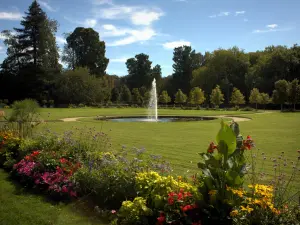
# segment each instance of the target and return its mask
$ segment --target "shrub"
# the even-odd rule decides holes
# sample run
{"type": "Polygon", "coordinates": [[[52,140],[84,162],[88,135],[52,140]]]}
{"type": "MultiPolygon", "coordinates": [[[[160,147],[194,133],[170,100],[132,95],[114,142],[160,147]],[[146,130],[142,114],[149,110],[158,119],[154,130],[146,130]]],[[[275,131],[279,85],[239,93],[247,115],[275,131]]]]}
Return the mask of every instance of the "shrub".
{"type": "Polygon", "coordinates": [[[9,118],[8,119],[9,125],[11,129],[18,131],[20,137],[27,137],[32,135],[32,131],[35,126],[39,125],[41,121],[39,115],[39,107],[38,103],[34,100],[28,99],[26,99],[22,101],[17,101],[13,103],[12,108],[12,112],[9,118]]]}
{"type": "Polygon", "coordinates": [[[85,104],[81,103],[77,106],[80,108],[84,108],[85,106],[85,104]]]}
{"type": "Polygon", "coordinates": [[[242,108],[241,111],[254,111],[255,109],[251,107],[247,107],[249,106],[242,108]]]}

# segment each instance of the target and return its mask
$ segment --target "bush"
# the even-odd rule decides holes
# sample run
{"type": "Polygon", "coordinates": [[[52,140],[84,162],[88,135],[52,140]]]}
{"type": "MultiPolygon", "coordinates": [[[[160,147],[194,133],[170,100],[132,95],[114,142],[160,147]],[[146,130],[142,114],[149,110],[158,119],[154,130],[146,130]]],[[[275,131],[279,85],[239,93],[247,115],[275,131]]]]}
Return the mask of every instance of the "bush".
{"type": "Polygon", "coordinates": [[[241,111],[255,111],[255,109],[251,107],[248,106],[243,108],[242,107],[241,111]]]}
{"type": "Polygon", "coordinates": [[[86,107],[85,104],[81,103],[78,105],[78,108],[85,108],[86,107]]]}
{"type": "Polygon", "coordinates": [[[26,99],[22,101],[17,101],[13,103],[12,108],[12,112],[9,118],[8,119],[9,125],[11,129],[17,131],[20,137],[27,137],[32,135],[32,131],[35,126],[39,125],[41,121],[39,115],[39,107],[38,103],[34,100],[28,99],[26,99]]]}

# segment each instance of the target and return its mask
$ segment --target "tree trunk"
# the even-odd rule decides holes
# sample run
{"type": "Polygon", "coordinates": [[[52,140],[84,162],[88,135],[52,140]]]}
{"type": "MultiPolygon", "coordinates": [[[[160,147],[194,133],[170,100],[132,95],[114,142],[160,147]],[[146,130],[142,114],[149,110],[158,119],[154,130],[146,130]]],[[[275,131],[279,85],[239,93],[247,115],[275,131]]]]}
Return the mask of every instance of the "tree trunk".
{"type": "Polygon", "coordinates": [[[257,109],[257,102],[256,104],[256,111],[257,109]]]}
{"type": "Polygon", "coordinates": [[[283,104],[281,104],[281,113],[283,110],[283,104]]]}
{"type": "Polygon", "coordinates": [[[296,111],[296,104],[294,102],[294,111],[296,111]]]}

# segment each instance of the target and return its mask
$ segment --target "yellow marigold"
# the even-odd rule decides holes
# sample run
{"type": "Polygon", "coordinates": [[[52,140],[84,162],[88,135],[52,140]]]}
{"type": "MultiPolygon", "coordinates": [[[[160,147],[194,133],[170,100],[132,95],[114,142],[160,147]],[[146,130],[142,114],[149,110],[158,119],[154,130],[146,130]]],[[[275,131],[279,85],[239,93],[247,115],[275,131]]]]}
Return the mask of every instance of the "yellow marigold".
{"type": "Polygon", "coordinates": [[[208,194],[211,195],[216,195],[217,191],[218,190],[210,190],[208,194]]]}
{"type": "Polygon", "coordinates": [[[230,212],[230,216],[233,217],[237,215],[238,215],[238,210],[234,210],[230,212]]]}
{"type": "Polygon", "coordinates": [[[263,202],[260,200],[256,199],[255,198],[253,202],[254,204],[263,205],[263,202]]]}

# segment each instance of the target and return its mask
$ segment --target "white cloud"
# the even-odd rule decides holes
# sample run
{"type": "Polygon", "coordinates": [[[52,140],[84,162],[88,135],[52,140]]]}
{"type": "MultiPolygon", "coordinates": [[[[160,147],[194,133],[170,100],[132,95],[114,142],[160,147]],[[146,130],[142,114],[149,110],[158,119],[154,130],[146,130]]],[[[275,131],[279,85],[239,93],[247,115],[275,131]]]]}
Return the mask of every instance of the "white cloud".
{"type": "Polygon", "coordinates": [[[159,20],[161,16],[165,15],[164,14],[162,10],[158,8],[152,8],[140,6],[136,6],[118,5],[113,4],[108,7],[103,8],[96,8],[93,10],[95,18],[96,17],[98,17],[104,19],[116,20],[119,19],[125,19],[129,20],[135,25],[146,25],[146,26],[150,25],[155,21],[159,20]]]}
{"type": "Polygon", "coordinates": [[[230,12],[221,12],[217,15],[220,16],[229,16],[230,14],[230,12]]]}
{"type": "Polygon", "coordinates": [[[57,10],[53,8],[53,7],[49,5],[49,3],[39,0],[38,2],[41,6],[45,8],[49,11],[54,12],[58,11],[57,10]]]}
{"type": "Polygon", "coordinates": [[[131,16],[131,20],[134,25],[150,25],[155,21],[160,19],[160,18],[163,14],[162,12],[156,11],[143,10],[143,11],[133,13],[131,16]]]}
{"type": "Polygon", "coordinates": [[[109,60],[110,62],[119,63],[125,63],[127,60],[128,59],[131,57],[122,57],[120,58],[114,58],[109,60]]]}
{"type": "Polygon", "coordinates": [[[218,17],[229,16],[230,14],[230,12],[220,12],[218,15],[214,14],[209,16],[209,18],[214,18],[218,17]]]}
{"type": "Polygon", "coordinates": [[[275,25],[277,26],[273,26],[269,27],[269,24],[267,27],[270,29],[261,29],[263,30],[258,29],[253,31],[252,33],[263,33],[276,32],[280,32],[289,31],[293,28],[289,27],[285,28],[280,28],[274,29],[271,27],[277,28],[275,27],[279,27],[275,24],[271,24],[271,25],[275,25]]]}
{"type": "Polygon", "coordinates": [[[96,26],[97,22],[95,19],[86,19],[82,24],[86,27],[91,27],[92,28],[96,26]]]}
{"type": "Polygon", "coordinates": [[[268,28],[274,29],[275,28],[279,26],[276,24],[271,24],[266,26],[268,28]]]}
{"type": "Polygon", "coordinates": [[[110,24],[106,24],[102,26],[103,30],[103,31],[99,32],[102,34],[100,35],[106,37],[110,37],[125,36],[126,34],[130,34],[131,29],[121,28],[116,28],[114,25],[110,24]]]}
{"type": "Polygon", "coordinates": [[[129,30],[129,29],[126,31],[126,35],[128,32],[128,36],[122,39],[115,41],[112,43],[108,43],[107,46],[119,46],[126,45],[138,42],[140,43],[144,41],[147,41],[153,38],[156,34],[156,32],[151,28],[147,27],[139,30],[133,30],[135,29],[129,30]]]}
{"type": "Polygon", "coordinates": [[[93,4],[98,5],[106,5],[104,4],[112,5],[112,3],[113,5],[112,0],[93,0],[93,4]]]}
{"type": "MultiPolygon", "coordinates": [[[[5,39],[4,35],[0,33],[0,40],[4,40],[5,39]]],[[[0,45],[0,47],[1,47],[1,46],[0,45]]]]}
{"type": "Polygon", "coordinates": [[[236,17],[237,15],[241,15],[247,13],[244,11],[236,11],[235,13],[236,17]]]}
{"type": "Polygon", "coordinates": [[[183,46],[185,45],[190,46],[191,44],[190,42],[182,40],[179,41],[167,42],[163,44],[163,47],[166,49],[173,49],[177,47],[183,46]]]}
{"type": "Polygon", "coordinates": [[[22,14],[18,12],[0,12],[0,21],[1,19],[6,20],[20,20],[22,18],[22,14]]]}
{"type": "Polygon", "coordinates": [[[66,43],[66,39],[62,37],[58,36],[56,36],[56,40],[59,45],[62,45],[66,43]]]}

